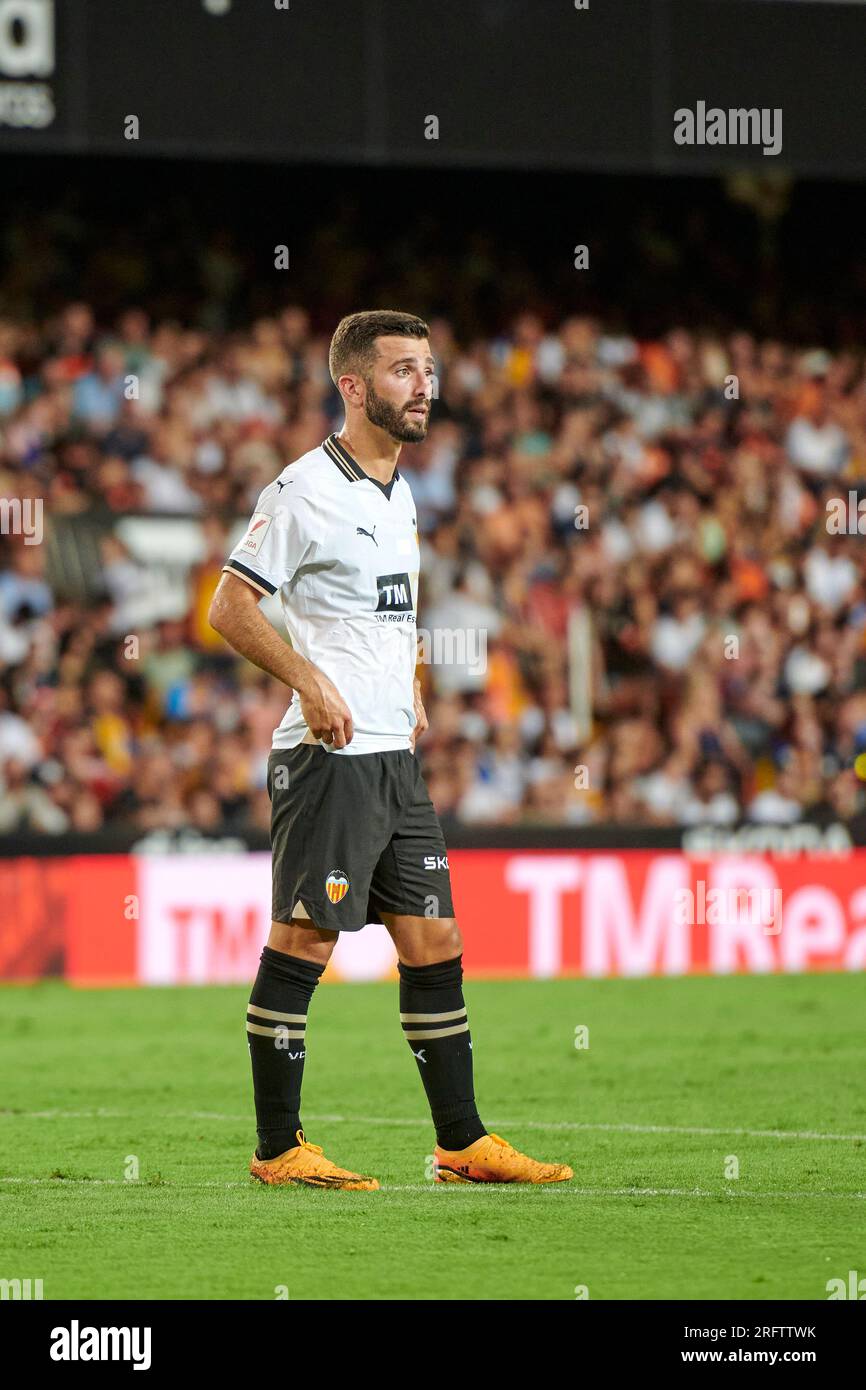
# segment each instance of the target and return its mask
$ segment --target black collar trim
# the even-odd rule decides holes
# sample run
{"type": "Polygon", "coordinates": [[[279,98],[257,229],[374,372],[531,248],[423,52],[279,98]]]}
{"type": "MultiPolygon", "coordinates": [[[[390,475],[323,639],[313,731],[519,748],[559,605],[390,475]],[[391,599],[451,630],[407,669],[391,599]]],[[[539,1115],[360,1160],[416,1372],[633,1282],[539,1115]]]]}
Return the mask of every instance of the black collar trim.
{"type": "Polygon", "coordinates": [[[352,481],[361,480],[367,476],[354,459],[337,438],[336,434],[332,434],[324,441],[322,446],[342,472],[352,481]]]}
{"type": "Polygon", "coordinates": [[[386,484],[372,477],[365,472],[337,438],[336,434],[332,434],[323,442],[322,447],[335,464],[349,481],[367,480],[380,489],[389,501],[395,483],[399,478],[399,474],[396,468],[390,481],[386,484]]]}

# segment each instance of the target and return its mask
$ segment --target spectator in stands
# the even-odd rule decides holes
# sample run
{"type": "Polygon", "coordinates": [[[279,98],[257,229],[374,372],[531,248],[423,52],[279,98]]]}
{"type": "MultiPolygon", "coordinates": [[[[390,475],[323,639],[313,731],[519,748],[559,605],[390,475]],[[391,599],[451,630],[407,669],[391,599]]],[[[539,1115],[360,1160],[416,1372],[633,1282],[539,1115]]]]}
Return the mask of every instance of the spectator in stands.
{"type": "MultiPolygon", "coordinates": [[[[656,824],[788,823],[816,808],[845,817],[864,810],[864,783],[853,770],[866,730],[866,556],[860,536],[827,533],[826,499],[856,487],[866,460],[866,366],[854,353],[836,355],[681,325],[647,341],[589,315],[546,316],[532,309],[489,338],[462,338],[442,315],[430,327],[437,368],[437,418],[426,441],[400,459],[415,494],[422,545],[421,672],[431,729],[419,748],[438,813],[478,824],[645,822],[656,824]],[[580,614],[590,616],[588,645],[575,642],[580,614]],[[731,373],[739,379],[736,399],[722,390],[731,373]]],[[[224,332],[214,307],[190,328],[134,305],[103,326],[91,305],[76,300],[43,322],[6,315],[0,322],[0,478],[6,499],[44,496],[51,521],[68,525],[63,541],[28,546],[7,524],[0,538],[0,770],[6,799],[0,830],[91,830],[107,824],[216,833],[266,824],[265,757],[289,695],[231,654],[202,618],[237,525],[284,462],[319,443],[337,419],[322,337],[302,305],[251,317],[249,328],[224,332]],[[139,512],[155,529],[145,532],[116,523],[139,512]],[[184,540],[157,519],[169,513],[184,540]]],[[[235,277],[232,247],[215,245],[210,275],[235,277]]]]}

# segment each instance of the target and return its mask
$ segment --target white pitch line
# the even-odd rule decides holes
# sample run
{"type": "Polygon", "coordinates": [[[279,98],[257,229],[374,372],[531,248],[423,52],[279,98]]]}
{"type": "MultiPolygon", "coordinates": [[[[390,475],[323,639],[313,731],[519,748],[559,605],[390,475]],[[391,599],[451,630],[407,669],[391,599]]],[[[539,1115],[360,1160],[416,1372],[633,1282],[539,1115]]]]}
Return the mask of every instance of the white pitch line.
{"type": "MultiPolygon", "coordinates": [[[[548,1184],[482,1184],[486,1187],[524,1188],[528,1186],[539,1186],[567,1191],[574,1195],[590,1197],[682,1197],[715,1198],[722,1197],[768,1199],[805,1199],[824,1198],[866,1200],[866,1192],[848,1192],[826,1191],[805,1192],[733,1190],[713,1191],[697,1189],[681,1189],[627,1188],[612,1189],[602,1188],[575,1188],[570,1181],[548,1184]]],[[[381,1190],[394,1191],[416,1191],[461,1186],[479,1186],[479,1184],[444,1184],[410,1185],[388,1185],[381,1190]]]]}
{"type": "MultiPolygon", "coordinates": [[[[722,1137],[731,1136],[785,1140],[855,1142],[866,1143],[866,1134],[843,1134],[812,1131],[794,1131],[732,1127],[707,1127],[622,1123],[618,1124],[565,1121],[509,1120],[492,1118],[489,1122],[497,1130],[504,1128],[550,1131],[693,1135],[704,1137],[722,1137]]],[[[153,1112],[125,1112],[102,1109],[87,1111],[46,1110],[30,1112],[0,1109],[0,1119],[114,1119],[143,1121],[174,1119],[251,1123],[251,1113],[241,1114],[201,1111],[153,1112]]],[[[399,1118],[343,1115],[337,1114],[311,1114],[304,1117],[312,1124],[345,1123],[384,1127],[432,1127],[429,1118],[399,1118]]]]}
{"type": "MultiPolygon", "coordinates": [[[[453,1192],[456,1188],[524,1190],[531,1185],[557,1189],[573,1195],[594,1198],[627,1197],[717,1198],[721,1197],[764,1200],[791,1199],[820,1200],[866,1200],[866,1192],[858,1191],[845,1192],[821,1190],[813,1191],[760,1191],[727,1189],[719,1191],[677,1188],[666,1189],[648,1188],[577,1188],[568,1182],[548,1184],[438,1184],[431,1182],[422,1184],[384,1184],[379,1190],[386,1192],[453,1192]]],[[[126,1188],[171,1188],[176,1190],[201,1189],[239,1189],[255,1190],[258,1185],[251,1180],[219,1182],[179,1182],[169,1179],[156,1184],[139,1180],[5,1176],[0,1178],[0,1183],[27,1185],[79,1185],[84,1186],[111,1185],[126,1188]]]]}

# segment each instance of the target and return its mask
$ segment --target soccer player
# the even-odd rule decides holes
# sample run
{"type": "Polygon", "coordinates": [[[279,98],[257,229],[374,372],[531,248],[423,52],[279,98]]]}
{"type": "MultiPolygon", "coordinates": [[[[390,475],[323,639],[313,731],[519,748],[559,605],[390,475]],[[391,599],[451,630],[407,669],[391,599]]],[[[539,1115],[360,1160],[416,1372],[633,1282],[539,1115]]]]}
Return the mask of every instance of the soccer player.
{"type": "Polygon", "coordinates": [[[247,1033],[252,1065],[258,1139],[249,1172],[262,1182],[368,1190],[378,1188],[378,1179],[339,1167],[306,1139],[299,1116],[308,1006],[340,933],[381,921],[392,936],[398,955],[400,1019],[423,1081],[436,1133],[436,1181],[546,1183],[572,1178],[568,1165],[535,1161],[484,1128],[475,1105],[470,1030],[462,990],[462,937],[454,918],[446,845],[414,753],[416,738],[428,727],[415,670],[419,540],[411,490],[396,468],[402,444],[422,441],[428,429],[434,369],[425,322],[394,310],[354,313],[339,323],[330,347],[329,370],[346,406],[344,428],[289,465],[262,491],[245,536],[231,553],[210,608],[210,623],[243,656],[293,689],[292,701],[275,735],[267,773],[271,813],[273,919],[248,1008],[247,1033]],[[279,594],[291,647],[279,636],[258,607],[263,595],[279,594]]]}

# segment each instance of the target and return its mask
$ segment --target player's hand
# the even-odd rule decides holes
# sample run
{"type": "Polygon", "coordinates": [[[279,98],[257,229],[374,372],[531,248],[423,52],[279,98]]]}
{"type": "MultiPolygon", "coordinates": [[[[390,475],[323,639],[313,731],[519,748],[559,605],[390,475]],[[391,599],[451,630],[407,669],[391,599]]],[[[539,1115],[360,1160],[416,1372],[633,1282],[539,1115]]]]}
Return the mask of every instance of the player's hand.
{"type": "Polygon", "coordinates": [[[428,728],[429,724],[421,697],[421,687],[419,678],[414,679],[414,710],[416,717],[416,723],[410,735],[410,748],[414,753],[416,741],[428,728]]]}
{"type": "Polygon", "coordinates": [[[321,671],[313,667],[309,679],[299,693],[302,714],[308,727],[316,738],[332,744],[334,748],[344,748],[352,741],[354,730],[350,710],[331,681],[321,671]]]}

